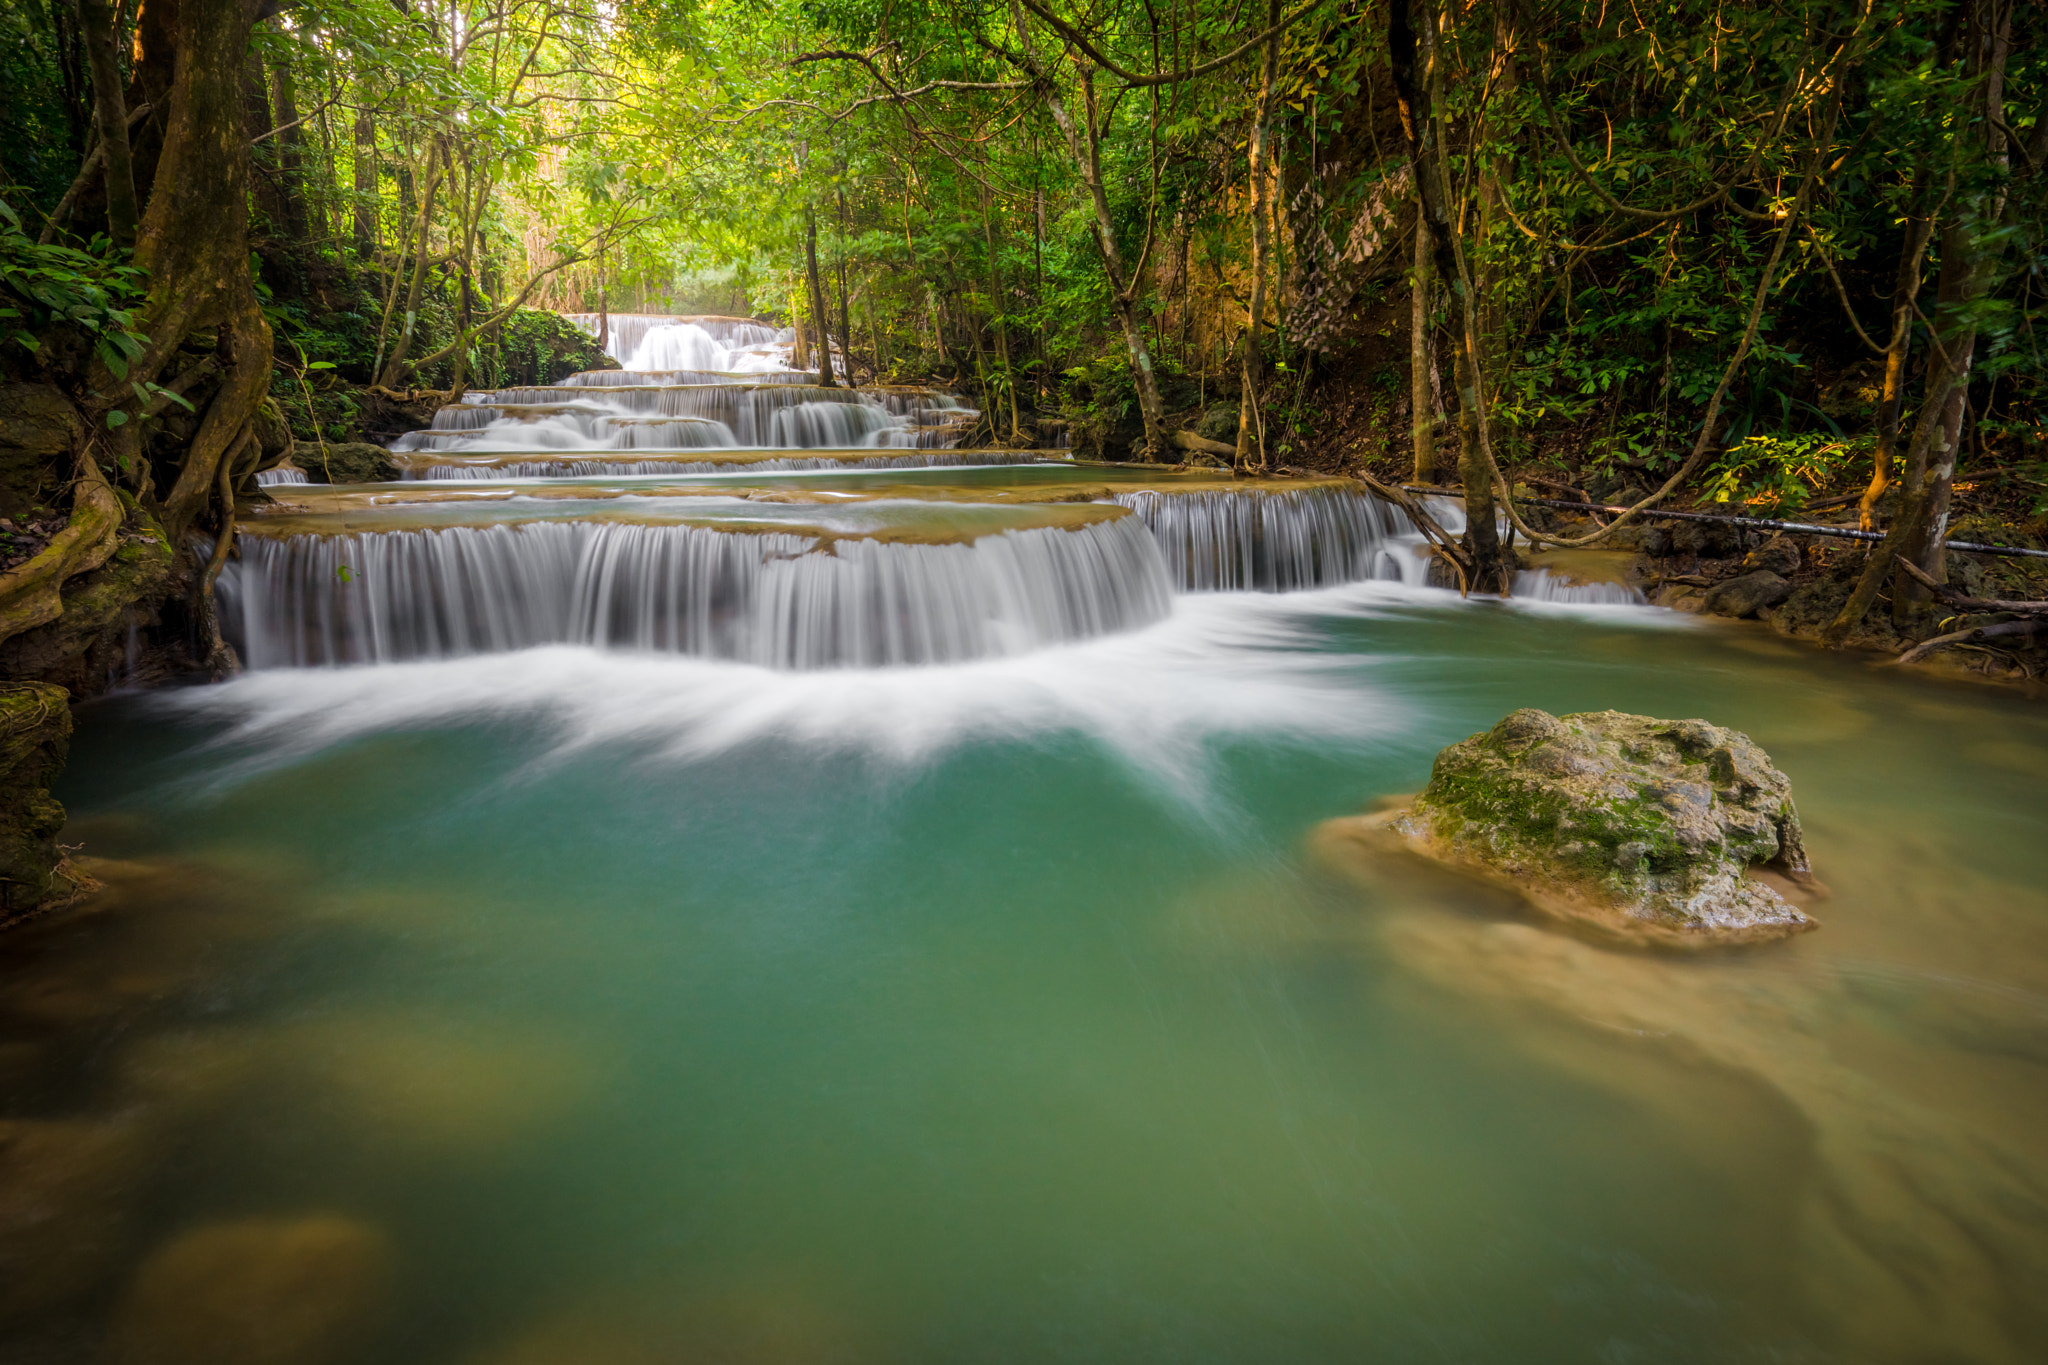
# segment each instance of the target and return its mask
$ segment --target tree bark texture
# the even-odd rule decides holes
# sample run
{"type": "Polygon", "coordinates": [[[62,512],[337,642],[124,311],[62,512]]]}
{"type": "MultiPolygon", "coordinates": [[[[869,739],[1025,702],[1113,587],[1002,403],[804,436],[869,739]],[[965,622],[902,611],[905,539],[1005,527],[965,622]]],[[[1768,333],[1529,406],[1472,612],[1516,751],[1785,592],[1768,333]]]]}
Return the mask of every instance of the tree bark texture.
{"type": "Polygon", "coordinates": [[[297,107],[295,82],[289,62],[281,62],[274,68],[272,109],[278,130],[273,140],[277,145],[275,154],[279,180],[279,199],[283,217],[282,228],[294,243],[303,244],[307,235],[308,221],[304,175],[303,139],[297,107]]]}
{"type": "Polygon", "coordinates": [[[1416,218],[1411,290],[1410,389],[1412,456],[1412,479],[1419,484],[1436,482],[1436,428],[1433,339],[1433,278],[1428,222],[1418,203],[1416,218]]]}
{"type": "Polygon", "coordinates": [[[1101,165],[1093,69],[1084,67],[1079,76],[1087,127],[1080,126],[1048,70],[1036,57],[1024,11],[1013,1],[1013,18],[1026,71],[1039,83],[1050,111],[1088,192],[1093,216],[1091,225],[1110,287],[1112,309],[1123,340],[1140,409],[1147,462],[1156,461],[1163,447],[1163,404],[1148,344],[1144,336],[1135,297],[1144,282],[1128,269],[1117,241],[1115,220],[1108,200],[1101,165]]]}
{"type": "Polygon", "coordinates": [[[1278,61],[1280,0],[1269,0],[1267,26],[1272,29],[1262,56],[1260,89],[1248,149],[1248,186],[1250,194],[1252,250],[1248,314],[1235,464],[1241,469],[1252,465],[1255,454],[1260,468],[1266,464],[1258,402],[1264,375],[1262,340],[1271,249],[1270,228],[1272,190],[1268,143],[1278,61]]]}
{"type": "Polygon", "coordinates": [[[104,0],[78,0],[79,23],[93,89],[94,119],[102,153],[110,239],[121,247],[134,245],[139,217],[126,112],[127,108],[120,77],[115,12],[104,0]]]}
{"type": "MultiPolygon", "coordinates": [[[[249,162],[242,103],[246,51],[259,8],[255,0],[180,0],[170,30],[175,50],[161,153],[148,202],[140,221],[135,260],[147,273],[150,287],[135,328],[150,339],[126,379],[148,383],[159,378],[178,349],[190,340],[210,336],[225,379],[208,404],[158,513],[171,543],[177,547],[212,496],[224,455],[242,444],[271,378],[271,330],[258,305],[249,266],[249,162]]],[[[109,409],[129,400],[127,383],[96,368],[88,417],[97,427],[109,409]]],[[[130,458],[138,455],[137,434],[128,437],[130,458]]],[[[134,433],[140,424],[131,422],[120,431],[134,433]]]]}
{"type": "MultiPolygon", "coordinates": [[[[1451,235],[1456,231],[1441,167],[1441,129],[1430,90],[1436,79],[1436,31],[1433,13],[1413,0],[1392,0],[1389,24],[1389,49],[1401,123],[1430,240],[1431,263],[1459,309],[1469,311],[1472,305],[1451,235]]],[[[1505,592],[1509,581],[1498,532],[1490,469],[1479,431],[1479,358],[1473,355],[1473,327],[1453,325],[1449,330],[1452,341],[1459,461],[1467,514],[1465,544],[1472,566],[1471,590],[1505,592]]]]}
{"type": "Polygon", "coordinates": [[[837,387],[833,371],[829,322],[830,310],[829,297],[823,289],[817,254],[817,232],[814,208],[807,202],[805,213],[809,313],[818,339],[818,381],[821,387],[837,387]]]}
{"type": "MultiPolygon", "coordinates": [[[[1977,305],[1997,284],[2014,208],[2029,200],[2000,174],[1960,188],[1941,227],[1941,264],[1930,331],[1930,354],[1922,403],[1906,456],[1901,506],[1888,535],[1875,547],[1843,608],[1822,633],[1826,643],[1841,644],[1865,616],[1890,578],[1894,622],[1909,622],[1930,594],[1898,565],[1902,559],[1917,565],[1934,582],[1946,582],[1944,545],[1951,488],[1958,459],[1977,335],[1977,305]]],[[[1991,0],[1968,0],[1963,34],[1966,72],[1976,78],[1973,124],[1986,140],[1985,164],[2002,172],[2011,160],[2003,106],[2003,77],[2009,54],[2011,8],[1991,0]]],[[[2031,174],[2048,156],[2048,127],[2038,126],[2024,155],[2031,174]]]]}
{"type": "Polygon", "coordinates": [[[375,124],[372,111],[366,106],[357,109],[353,127],[353,196],[351,204],[351,226],[354,252],[359,261],[368,262],[374,258],[378,234],[378,208],[375,124]]]}

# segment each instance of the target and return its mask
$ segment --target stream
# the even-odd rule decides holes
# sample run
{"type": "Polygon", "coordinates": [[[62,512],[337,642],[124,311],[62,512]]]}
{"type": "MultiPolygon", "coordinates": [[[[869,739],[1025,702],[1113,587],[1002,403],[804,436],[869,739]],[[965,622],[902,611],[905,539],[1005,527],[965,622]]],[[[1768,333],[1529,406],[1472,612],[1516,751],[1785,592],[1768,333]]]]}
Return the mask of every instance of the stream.
{"type": "MultiPolygon", "coordinates": [[[[0,969],[0,1356],[8,1360],[566,1365],[1014,1362],[2032,1362],[2048,1349],[2048,719],[2022,696],[1916,676],[1632,602],[1625,588],[1529,575],[1513,602],[1469,601],[1427,583],[1413,535],[1364,493],[1313,481],[1232,492],[1204,476],[1108,470],[917,443],[963,421],[957,399],[854,397],[868,425],[810,413],[818,443],[602,445],[633,410],[496,405],[387,486],[278,485],[223,584],[223,618],[251,668],[226,684],[106,698],[83,708],[60,798],[109,888],[90,910],[13,930],[0,969]],[[1545,927],[1493,890],[1326,858],[1318,824],[1425,783],[1434,753],[1522,706],[1702,717],[1749,733],[1792,779],[1816,873],[1833,889],[1817,932],[1763,948],[1682,956],[1611,950],[1545,927]],[[516,458],[513,474],[435,476],[436,462],[516,458]],[[614,449],[657,467],[591,472],[614,449]]],[[[786,337],[662,320],[622,332],[629,370],[760,394],[786,337]]]]}

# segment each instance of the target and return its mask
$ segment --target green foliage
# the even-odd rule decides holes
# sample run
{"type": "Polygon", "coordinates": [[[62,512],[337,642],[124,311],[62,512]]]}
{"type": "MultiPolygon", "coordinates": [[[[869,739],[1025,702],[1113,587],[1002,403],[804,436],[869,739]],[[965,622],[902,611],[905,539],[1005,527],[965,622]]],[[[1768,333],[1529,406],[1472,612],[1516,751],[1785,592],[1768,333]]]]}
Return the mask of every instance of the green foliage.
{"type": "Polygon", "coordinates": [[[1874,439],[1846,439],[1813,433],[1781,435],[1751,435],[1730,449],[1709,469],[1705,493],[1712,502],[1759,504],[1784,512],[1798,512],[1816,491],[1829,490],[1860,474],[1867,477],[1874,448],[1874,439]]]}
{"type": "Polygon", "coordinates": [[[130,263],[128,252],[117,250],[103,237],[95,237],[83,250],[59,244],[39,244],[27,234],[15,209],[0,199],[0,290],[4,290],[4,303],[0,303],[0,324],[5,324],[9,342],[35,352],[40,346],[39,335],[56,326],[69,326],[88,336],[106,366],[119,378],[125,378],[128,362],[141,352],[148,339],[131,331],[133,305],[144,289],[144,274],[130,263]]]}

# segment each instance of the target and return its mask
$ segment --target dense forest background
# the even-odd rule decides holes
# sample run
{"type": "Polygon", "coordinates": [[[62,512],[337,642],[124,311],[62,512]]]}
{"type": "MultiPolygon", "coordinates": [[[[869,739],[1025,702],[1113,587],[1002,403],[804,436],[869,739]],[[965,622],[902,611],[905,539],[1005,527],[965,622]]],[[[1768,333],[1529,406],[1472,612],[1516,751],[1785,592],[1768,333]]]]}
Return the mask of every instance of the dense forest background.
{"type": "MultiPolygon", "coordinates": [[[[1633,502],[1680,496],[1787,514],[1860,501],[1865,524],[1891,528],[1855,608],[1926,593],[1891,566],[1901,554],[1941,577],[1940,534],[1965,513],[2013,527],[2043,512],[2042,164],[2048,153],[2040,0],[1534,0],[1438,6],[1411,0],[1125,0],[980,3],[471,0],[21,0],[4,13],[0,225],[13,464],[0,512],[52,516],[103,472],[129,526],[163,535],[199,617],[206,576],[186,537],[231,519],[234,493],[296,440],[382,439],[470,386],[537,380],[597,361],[583,340],[543,310],[748,313],[830,334],[861,384],[940,378],[980,401],[986,442],[1061,444],[1107,458],[1225,458],[1242,469],[1351,469],[1461,486],[1475,506],[1542,492],[1633,502]]],[[[1462,561],[1476,587],[1501,571],[1490,519],[1476,519],[1462,561]]],[[[1523,536],[1562,535],[1516,504],[1523,536]]]]}

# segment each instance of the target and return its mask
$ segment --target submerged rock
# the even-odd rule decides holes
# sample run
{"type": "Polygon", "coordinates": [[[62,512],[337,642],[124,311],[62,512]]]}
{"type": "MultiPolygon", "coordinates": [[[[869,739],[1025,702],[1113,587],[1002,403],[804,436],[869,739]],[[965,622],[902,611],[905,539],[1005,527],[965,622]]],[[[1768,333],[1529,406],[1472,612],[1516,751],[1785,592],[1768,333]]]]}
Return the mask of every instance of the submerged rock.
{"type": "Polygon", "coordinates": [[[133,1202],[147,1166],[145,1136],[129,1123],[82,1120],[0,1119],[0,1329],[77,1305],[100,1288],[128,1249],[133,1202]]]}
{"type": "Polygon", "coordinates": [[[1612,711],[1563,716],[1526,708],[1438,754],[1429,786],[1408,808],[1342,823],[1362,838],[1389,838],[1438,862],[1507,886],[1552,915],[1634,943],[1689,947],[1773,940],[1817,926],[1753,872],[1761,868],[1812,885],[1789,781],[1745,735],[1698,720],[1670,721],[1612,711]]]}
{"type": "Polygon", "coordinates": [[[349,1354],[373,1329],[386,1304],[391,1278],[389,1240],[378,1230],[346,1217],[318,1215],[286,1220],[259,1219],[198,1228],[166,1244],[144,1263],[119,1312],[115,1358],[125,1365],[323,1365],[349,1354]]]}

